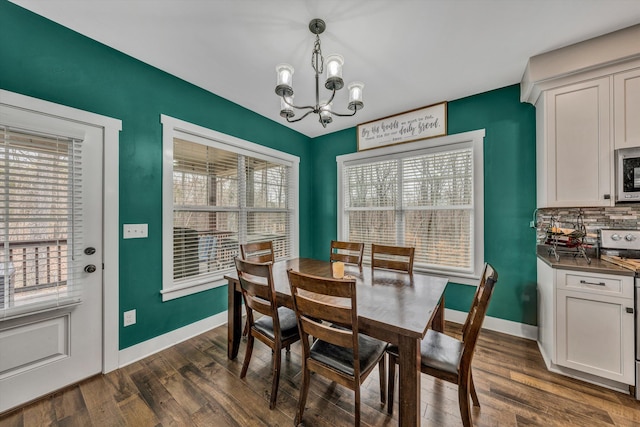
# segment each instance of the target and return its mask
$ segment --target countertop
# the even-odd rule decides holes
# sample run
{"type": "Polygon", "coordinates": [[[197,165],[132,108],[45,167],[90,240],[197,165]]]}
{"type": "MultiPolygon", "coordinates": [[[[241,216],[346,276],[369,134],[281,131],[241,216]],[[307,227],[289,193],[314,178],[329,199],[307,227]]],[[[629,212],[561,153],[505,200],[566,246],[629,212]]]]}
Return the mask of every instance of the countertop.
{"type": "Polygon", "coordinates": [[[586,271],[595,273],[612,274],[627,276],[634,276],[634,271],[628,269],[592,256],[590,265],[582,256],[574,256],[570,254],[561,254],[559,260],[549,254],[549,246],[542,245],[538,245],[537,250],[537,254],[538,258],[553,268],[560,269],[586,271]]]}

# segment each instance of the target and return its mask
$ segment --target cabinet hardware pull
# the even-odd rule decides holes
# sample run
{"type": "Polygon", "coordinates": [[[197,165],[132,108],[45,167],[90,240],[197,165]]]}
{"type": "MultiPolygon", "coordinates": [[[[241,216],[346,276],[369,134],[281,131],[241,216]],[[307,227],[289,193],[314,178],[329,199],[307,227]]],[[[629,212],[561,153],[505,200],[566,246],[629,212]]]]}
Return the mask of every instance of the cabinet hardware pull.
{"type": "Polygon", "coordinates": [[[626,307],[626,312],[630,314],[633,314],[634,313],[634,309],[630,307],[626,307]]]}
{"type": "Polygon", "coordinates": [[[605,286],[607,285],[603,282],[595,283],[597,282],[589,282],[584,280],[580,280],[581,285],[582,284],[593,285],[601,286],[605,286]]]}

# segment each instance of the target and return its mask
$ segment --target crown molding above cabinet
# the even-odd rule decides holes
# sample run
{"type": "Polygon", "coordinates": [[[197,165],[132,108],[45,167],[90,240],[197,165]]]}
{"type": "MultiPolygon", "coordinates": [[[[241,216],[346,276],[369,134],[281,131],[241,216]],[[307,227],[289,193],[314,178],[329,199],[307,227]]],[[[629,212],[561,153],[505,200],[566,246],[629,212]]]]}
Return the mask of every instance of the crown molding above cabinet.
{"type": "Polygon", "coordinates": [[[528,62],[521,81],[521,102],[528,102],[535,105],[542,91],[579,81],[609,75],[640,66],[640,24],[548,52],[531,57],[528,62]]]}

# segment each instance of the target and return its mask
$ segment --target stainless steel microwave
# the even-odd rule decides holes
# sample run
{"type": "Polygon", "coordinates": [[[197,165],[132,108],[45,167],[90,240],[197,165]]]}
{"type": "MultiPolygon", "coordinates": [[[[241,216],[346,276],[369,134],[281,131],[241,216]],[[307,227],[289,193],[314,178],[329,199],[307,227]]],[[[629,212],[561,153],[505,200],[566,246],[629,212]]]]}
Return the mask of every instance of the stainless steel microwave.
{"type": "Polygon", "coordinates": [[[640,147],[620,149],[615,151],[616,155],[616,202],[640,202],[640,147]]]}

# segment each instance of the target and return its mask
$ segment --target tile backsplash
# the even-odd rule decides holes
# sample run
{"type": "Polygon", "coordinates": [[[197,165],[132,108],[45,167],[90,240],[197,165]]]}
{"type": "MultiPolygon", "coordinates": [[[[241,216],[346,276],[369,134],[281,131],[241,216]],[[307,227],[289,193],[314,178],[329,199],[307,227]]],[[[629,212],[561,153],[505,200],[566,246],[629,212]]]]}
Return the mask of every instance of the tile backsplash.
{"type": "Polygon", "coordinates": [[[586,243],[595,243],[596,239],[597,230],[603,228],[632,229],[640,229],[640,204],[630,204],[611,207],[577,208],[552,208],[538,209],[536,213],[537,235],[538,243],[544,243],[546,236],[545,232],[553,218],[558,223],[553,225],[565,228],[576,228],[579,215],[582,212],[582,220],[586,229],[587,234],[586,243]]]}

